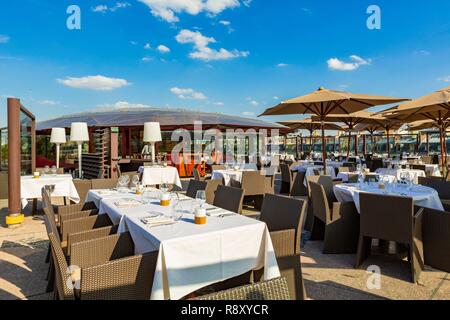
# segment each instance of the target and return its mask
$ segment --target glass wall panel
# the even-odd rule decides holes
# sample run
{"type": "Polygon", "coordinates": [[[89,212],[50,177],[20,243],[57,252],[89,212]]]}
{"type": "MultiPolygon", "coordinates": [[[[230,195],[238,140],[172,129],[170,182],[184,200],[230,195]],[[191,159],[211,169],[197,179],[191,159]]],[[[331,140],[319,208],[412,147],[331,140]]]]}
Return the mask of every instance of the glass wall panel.
{"type": "Polygon", "coordinates": [[[21,175],[27,175],[32,174],[32,153],[33,149],[32,144],[32,137],[33,133],[32,130],[32,126],[33,120],[21,110],[20,115],[20,126],[21,138],[20,136],[21,144],[21,175]]]}
{"type": "Polygon", "coordinates": [[[7,171],[8,169],[8,133],[7,129],[2,129],[0,132],[0,153],[1,151],[0,158],[0,171],[7,171]]]}

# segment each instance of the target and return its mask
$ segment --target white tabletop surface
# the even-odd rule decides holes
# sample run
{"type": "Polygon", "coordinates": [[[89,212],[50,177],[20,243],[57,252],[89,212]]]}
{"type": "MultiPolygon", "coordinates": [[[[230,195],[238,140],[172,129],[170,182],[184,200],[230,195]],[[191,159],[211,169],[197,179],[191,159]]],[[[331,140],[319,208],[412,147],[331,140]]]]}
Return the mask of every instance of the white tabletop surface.
{"type": "Polygon", "coordinates": [[[142,166],[139,168],[139,172],[142,173],[142,185],[152,186],[159,185],[165,183],[172,184],[182,188],[181,181],[177,169],[174,167],[166,166],[168,167],[160,166],[152,166],[146,167],[142,166]]]}
{"type": "Polygon", "coordinates": [[[334,193],[338,202],[348,202],[353,201],[359,213],[360,209],[359,194],[362,192],[368,193],[385,194],[410,197],[414,199],[415,204],[421,206],[443,211],[443,206],[439,198],[437,191],[431,188],[419,185],[414,185],[413,189],[409,190],[404,186],[399,186],[394,190],[383,190],[378,187],[378,185],[368,184],[364,184],[363,191],[358,184],[339,184],[334,186],[334,193]]]}
{"type": "Polygon", "coordinates": [[[237,170],[231,169],[227,169],[223,170],[214,170],[212,173],[211,179],[218,180],[224,179],[224,182],[226,186],[230,186],[231,180],[232,179],[241,183],[242,181],[243,172],[246,171],[257,171],[254,169],[241,169],[237,170]]]}
{"type": "MultiPolygon", "coordinates": [[[[144,203],[135,207],[118,208],[116,204],[119,198],[103,198],[101,202],[99,211],[108,215],[114,223],[119,223],[119,232],[129,231],[134,241],[136,254],[159,250],[159,253],[151,297],[153,299],[179,299],[190,293],[208,285],[225,280],[252,270],[256,270],[264,267],[264,279],[278,278],[280,274],[269,232],[265,223],[219,209],[226,216],[222,217],[211,216],[207,217],[207,224],[200,226],[193,223],[193,211],[198,205],[194,199],[181,200],[182,206],[186,211],[180,221],[174,224],[156,227],[151,227],[144,224],[140,219],[155,213],[170,215],[172,209],[168,207],[160,207],[158,199],[147,199],[150,203],[144,203]]],[[[142,200],[141,196],[127,194],[123,197],[142,200]]]]}
{"type": "Polygon", "coordinates": [[[404,169],[395,169],[381,168],[376,169],[376,173],[384,175],[388,175],[393,176],[397,178],[397,182],[401,180],[401,174],[403,173],[407,173],[412,177],[415,184],[418,184],[418,177],[426,177],[426,173],[422,170],[404,169]]]}
{"type": "Polygon", "coordinates": [[[40,178],[36,179],[32,176],[21,176],[21,193],[22,205],[25,206],[27,205],[27,199],[40,199],[42,195],[42,188],[47,185],[55,185],[55,189],[51,196],[56,197],[69,197],[72,202],[76,203],[80,203],[80,198],[73,182],[73,177],[69,174],[49,174],[47,175],[41,175],[40,178]]]}

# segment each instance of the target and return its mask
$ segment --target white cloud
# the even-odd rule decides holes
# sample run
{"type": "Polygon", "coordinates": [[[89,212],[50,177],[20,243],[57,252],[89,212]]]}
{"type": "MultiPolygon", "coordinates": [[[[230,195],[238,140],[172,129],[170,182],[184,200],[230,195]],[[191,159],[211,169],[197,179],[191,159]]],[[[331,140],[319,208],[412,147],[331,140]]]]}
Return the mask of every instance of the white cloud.
{"type": "Polygon", "coordinates": [[[138,0],[150,8],[152,15],[160,18],[168,22],[174,23],[179,21],[178,14],[185,13],[192,15],[197,15],[202,12],[212,16],[216,15],[227,9],[230,9],[241,6],[239,0],[138,0]]]}
{"type": "Polygon", "coordinates": [[[112,78],[98,75],[96,76],[74,77],[68,77],[65,79],[57,79],[57,82],[69,87],[73,88],[94,90],[105,91],[109,91],[120,88],[131,84],[127,80],[118,78],[112,78]]]}
{"type": "Polygon", "coordinates": [[[151,47],[150,43],[146,43],[144,46],[144,49],[148,50],[152,48],[151,47]]]}
{"type": "Polygon", "coordinates": [[[288,64],[284,63],[281,63],[277,64],[278,69],[279,68],[283,68],[288,66],[288,64]]]}
{"type": "Polygon", "coordinates": [[[446,83],[450,82],[450,74],[449,76],[445,76],[445,77],[438,78],[439,81],[448,82],[446,83]]]}
{"type": "Polygon", "coordinates": [[[169,53],[171,51],[170,48],[166,47],[168,46],[163,45],[159,45],[157,48],[158,51],[162,53],[169,53]]]}
{"type": "Polygon", "coordinates": [[[275,100],[279,100],[279,97],[278,96],[274,96],[273,99],[275,100]]]}
{"type": "Polygon", "coordinates": [[[253,116],[256,114],[253,112],[246,111],[241,113],[243,114],[241,115],[248,116],[253,116]]]}
{"type": "Polygon", "coordinates": [[[99,13],[104,13],[108,11],[113,12],[118,11],[116,10],[126,8],[131,6],[131,4],[127,2],[116,2],[115,6],[109,7],[106,5],[101,4],[91,8],[91,11],[99,13]]]}
{"type": "Polygon", "coordinates": [[[302,10],[302,11],[307,14],[312,15],[312,11],[308,8],[304,7],[300,9],[302,10]]]}
{"type": "Polygon", "coordinates": [[[251,7],[250,6],[253,0],[243,0],[243,4],[247,7],[251,7]]]}
{"type": "Polygon", "coordinates": [[[193,44],[195,50],[190,53],[190,58],[194,59],[198,59],[206,61],[219,60],[224,60],[236,58],[241,57],[247,57],[250,53],[247,51],[242,51],[234,50],[230,51],[226,49],[222,48],[218,50],[209,48],[209,44],[218,42],[213,38],[204,36],[198,31],[194,32],[186,29],[182,29],[176,37],[177,42],[184,44],[193,44]]]}
{"type": "Polygon", "coordinates": [[[174,87],[169,90],[174,94],[177,95],[179,99],[188,100],[207,100],[207,98],[203,93],[199,92],[196,91],[190,88],[182,88],[174,87]]]}
{"type": "Polygon", "coordinates": [[[148,56],[144,56],[141,60],[141,61],[146,62],[152,61],[153,59],[153,58],[148,56]]]}
{"type": "Polygon", "coordinates": [[[8,43],[10,41],[10,37],[9,36],[0,34],[0,43],[8,43]]]}
{"type": "Polygon", "coordinates": [[[220,23],[218,24],[221,24],[225,26],[230,26],[231,24],[231,22],[230,21],[222,20],[218,22],[220,23]]]}
{"type": "Polygon", "coordinates": [[[251,100],[250,103],[252,106],[257,107],[259,104],[260,103],[254,100],[251,100]]]}
{"type": "Polygon", "coordinates": [[[123,109],[142,108],[151,108],[152,106],[144,104],[131,103],[127,101],[117,101],[116,103],[108,104],[100,104],[96,106],[95,110],[98,111],[103,109],[104,110],[119,110],[123,109]]]}
{"type": "Polygon", "coordinates": [[[58,104],[58,102],[51,100],[41,100],[37,102],[38,104],[43,105],[50,106],[54,106],[58,104]]]}
{"type": "Polygon", "coordinates": [[[139,43],[135,41],[130,41],[130,44],[132,45],[136,45],[139,43]]]}
{"type": "Polygon", "coordinates": [[[424,56],[430,56],[431,54],[431,52],[426,50],[417,50],[413,52],[415,54],[413,55],[424,56]]]}
{"type": "Polygon", "coordinates": [[[214,105],[219,106],[224,106],[224,103],[222,102],[215,102],[214,105]]]}
{"type": "Polygon", "coordinates": [[[345,62],[337,58],[332,58],[327,61],[328,67],[330,69],[336,71],[352,71],[358,69],[360,66],[365,65],[369,65],[371,64],[371,60],[366,60],[356,55],[351,55],[350,58],[351,62],[345,62]]]}

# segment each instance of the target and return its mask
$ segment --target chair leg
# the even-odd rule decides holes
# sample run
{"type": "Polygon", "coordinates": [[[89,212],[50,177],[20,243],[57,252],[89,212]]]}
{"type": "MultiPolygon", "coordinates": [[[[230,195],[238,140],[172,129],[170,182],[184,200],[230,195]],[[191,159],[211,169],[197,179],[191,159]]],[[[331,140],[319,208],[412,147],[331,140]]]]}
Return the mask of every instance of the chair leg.
{"type": "Polygon", "coordinates": [[[315,240],[324,240],[325,230],[326,227],[324,222],[314,216],[312,226],[310,240],[314,241],[315,240]]]}
{"type": "Polygon", "coordinates": [[[358,268],[367,258],[370,254],[372,241],[372,238],[363,236],[364,235],[360,235],[359,238],[358,245],[355,268],[358,268]]]}
{"type": "Polygon", "coordinates": [[[47,284],[46,291],[47,293],[53,291],[51,290],[55,290],[55,270],[53,260],[53,259],[51,256],[47,277],[48,282],[47,284]]]}
{"type": "Polygon", "coordinates": [[[49,245],[47,254],[45,259],[45,263],[49,263],[51,255],[51,249],[50,245],[49,245]]]}
{"type": "Polygon", "coordinates": [[[409,255],[411,256],[410,260],[411,270],[411,277],[412,283],[417,283],[420,277],[420,275],[424,268],[424,264],[423,257],[419,249],[414,242],[410,245],[409,255]]]}
{"type": "Polygon", "coordinates": [[[282,181],[281,183],[280,194],[289,194],[290,192],[290,187],[291,187],[289,182],[282,181]]]}

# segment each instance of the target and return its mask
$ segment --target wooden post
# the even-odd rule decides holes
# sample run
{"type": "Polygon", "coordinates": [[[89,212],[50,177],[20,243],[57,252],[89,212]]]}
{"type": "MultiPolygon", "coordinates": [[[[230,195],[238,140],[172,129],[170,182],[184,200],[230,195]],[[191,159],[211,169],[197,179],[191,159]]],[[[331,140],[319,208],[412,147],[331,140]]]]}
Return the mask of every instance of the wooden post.
{"type": "Polygon", "coordinates": [[[362,149],[363,153],[364,158],[366,155],[366,135],[364,134],[362,135],[363,141],[363,151],[362,149]]]}
{"type": "Polygon", "coordinates": [[[21,190],[20,186],[21,170],[21,152],[20,111],[21,105],[19,99],[9,98],[7,99],[8,121],[8,215],[6,218],[6,224],[10,227],[14,227],[19,225],[24,221],[24,216],[21,212],[21,190]]]}
{"type": "Polygon", "coordinates": [[[355,156],[359,155],[358,154],[358,134],[356,134],[355,137],[355,149],[354,147],[355,151],[355,156]]]}

